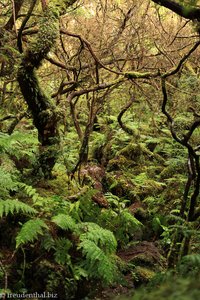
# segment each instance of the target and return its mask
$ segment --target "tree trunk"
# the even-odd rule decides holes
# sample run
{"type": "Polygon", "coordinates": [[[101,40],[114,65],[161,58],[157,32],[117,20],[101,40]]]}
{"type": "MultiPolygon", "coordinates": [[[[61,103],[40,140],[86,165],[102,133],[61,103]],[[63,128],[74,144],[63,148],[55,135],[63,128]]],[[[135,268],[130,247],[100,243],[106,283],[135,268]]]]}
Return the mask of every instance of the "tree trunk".
{"type": "Polygon", "coordinates": [[[40,25],[37,40],[31,44],[29,48],[23,56],[18,70],[18,74],[17,78],[20,86],[21,91],[33,117],[33,122],[38,131],[38,139],[41,144],[38,162],[39,162],[36,172],[41,170],[45,178],[51,178],[51,173],[56,161],[59,152],[60,140],[58,128],[59,117],[54,104],[50,98],[43,92],[39,84],[35,71],[35,69],[39,67],[41,63],[54,44],[57,37],[59,27],[58,26],[58,21],[48,8],[46,8],[40,25]]]}

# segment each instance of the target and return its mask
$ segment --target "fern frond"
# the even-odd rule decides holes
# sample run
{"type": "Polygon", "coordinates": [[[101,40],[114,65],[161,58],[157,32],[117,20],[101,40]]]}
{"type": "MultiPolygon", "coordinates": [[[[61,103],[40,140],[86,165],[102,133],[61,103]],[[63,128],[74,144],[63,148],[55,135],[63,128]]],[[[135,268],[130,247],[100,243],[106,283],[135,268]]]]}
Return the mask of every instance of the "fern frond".
{"type": "Polygon", "coordinates": [[[71,263],[71,257],[68,253],[69,249],[71,248],[72,244],[69,239],[63,238],[58,238],[55,242],[55,261],[59,264],[63,265],[67,264],[69,266],[71,263]]]}
{"type": "Polygon", "coordinates": [[[99,278],[103,281],[108,284],[113,282],[116,276],[117,269],[116,266],[114,259],[110,255],[106,255],[103,250],[98,247],[93,241],[89,240],[84,240],[79,244],[79,249],[81,249],[83,254],[85,255],[85,259],[82,263],[82,265],[86,270],[89,276],[99,278]]]}
{"type": "Polygon", "coordinates": [[[71,230],[71,231],[75,230],[76,226],[76,224],[74,220],[71,216],[63,214],[59,214],[55,216],[52,219],[52,221],[62,229],[65,230],[71,230]]]}
{"type": "Polygon", "coordinates": [[[0,169],[0,193],[1,197],[9,197],[9,192],[11,191],[15,191],[17,188],[18,183],[17,182],[15,179],[15,178],[11,173],[7,171],[1,166],[0,169]]]}
{"type": "Polygon", "coordinates": [[[10,212],[12,214],[21,212],[27,214],[34,214],[38,212],[35,209],[28,205],[18,200],[14,199],[9,199],[7,200],[0,200],[0,217],[4,216],[3,215],[7,216],[10,212]]]}
{"type": "Polygon", "coordinates": [[[37,219],[30,220],[25,223],[22,227],[16,238],[16,248],[17,248],[21,245],[30,242],[32,242],[39,237],[37,236],[43,234],[43,230],[48,228],[47,224],[41,219],[37,218],[37,219]]]}
{"type": "Polygon", "coordinates": [[[138,229],[144,226],[143,225],[139,220],[137,220],[126,208],[123,212],[122,210],[120,217],[122,218],[125,225],[125,226],[132,227],[134,229],[138,229]]]}
{"type": "Polygon", "coordinates": [[[24,151],[26,151],[26,155],[33,156],[33,146],[36,146],[38,143],[36,134],[18,132],[17,131],[10,135],[1,132],[0,135],[0,152],[9,153],[7,154],[12,154],[19,158],[24,154],[24,151]],[[25,150],[30,149],[29,152],[25,150]]]}
{"type": "Polygon", "coordinates": [[[200,267],[200,254],[189,254],[191,255],[187,255],[182,258],[182,263],[185,263],[189,265],[193,265],[195,267],[200,267]]]}
{"type": "Polygon", "coordinates": [[[117,243],[116,238],[115,240],[114,234],[110,231],[101,227],[94,223],[86,222],[81,224],[82,228],[87,232],[85,232],[80,235],[80,241],[89,240],[93,242],[101,248],[105,250],[106,253],[113,253],[116,251],[117,243]]]}
{"type": "Polygon", "coordinates": [[[39,194],[36,189],[31,186],[28,185],[23,183],[19,183],[19,187],[21,187],[25,192],[28,197],[32,198],[32,199],[34,203],[34,205],[41,206],[43,206],[44,202],[42,197],[39,194]]]}

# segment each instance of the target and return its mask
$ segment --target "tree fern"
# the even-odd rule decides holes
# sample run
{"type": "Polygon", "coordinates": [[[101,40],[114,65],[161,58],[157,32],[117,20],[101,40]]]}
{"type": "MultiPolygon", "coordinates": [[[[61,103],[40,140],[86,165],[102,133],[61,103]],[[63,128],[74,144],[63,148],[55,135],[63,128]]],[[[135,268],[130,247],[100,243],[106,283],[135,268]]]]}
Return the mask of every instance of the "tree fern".
{"type": "Polygon", "coordinates": [[[43,234],[44,229],[48,229],[48,227],[46,223],[41,219],[37,218],[37,219],[30,220],[25,223],[22,227],[16,238],[16,248],[23,244],[25,244],[29,242],[33,242],[36,239],[38,239],[38,236],[43,234]]]}
{"type": "Polygon", "coordinates": [[[75,230],[76,226],[76,224],[74,220],[71,216],[63,214],[59,214],[55,216],[52,219],[53,222],[57,225],[64,230],[75,230]]]}
{"type": "Polygon", "coordinates": [[[6,216],[10,213],[12,214],[21,212],[27,214],[35,214],[37,211],[35,209],[28,205],[18,200],[14,199],[9,199],[7,200],[0,200],[0,217],[4,216],[2,215],[6,215],[6,216]]]}

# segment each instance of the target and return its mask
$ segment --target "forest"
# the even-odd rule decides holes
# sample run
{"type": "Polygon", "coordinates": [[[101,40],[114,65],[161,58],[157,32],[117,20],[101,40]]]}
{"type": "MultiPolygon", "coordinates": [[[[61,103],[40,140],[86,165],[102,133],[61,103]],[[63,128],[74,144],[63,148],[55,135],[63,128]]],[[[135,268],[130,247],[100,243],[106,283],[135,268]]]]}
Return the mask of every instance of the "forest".
{"type": "Polygon", "coordinates": [[[124,300],[200,300],[200,215],[200,46],[200,0],[0,0],[0,299],[22,299],[99,300],[103,299],[124,300]]]}

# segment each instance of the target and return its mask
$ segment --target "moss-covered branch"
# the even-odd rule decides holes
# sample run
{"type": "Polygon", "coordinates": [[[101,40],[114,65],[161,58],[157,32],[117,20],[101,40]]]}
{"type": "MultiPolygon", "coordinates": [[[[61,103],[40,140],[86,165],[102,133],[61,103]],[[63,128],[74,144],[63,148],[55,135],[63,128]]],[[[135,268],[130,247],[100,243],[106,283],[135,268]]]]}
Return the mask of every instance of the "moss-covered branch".
{"type": "Polygon", "coordinates": [[[168,0],[151,0],[155,3],[165,7],[166,8],[167,8],[179,15],[187,19],[194,20],[199,20],[200,18],[200,8],[188,4],[186,5],[182,4],[184,3],[179,3],[183,1],[180,1],[178,4],[176,1],[168,0]]]}

